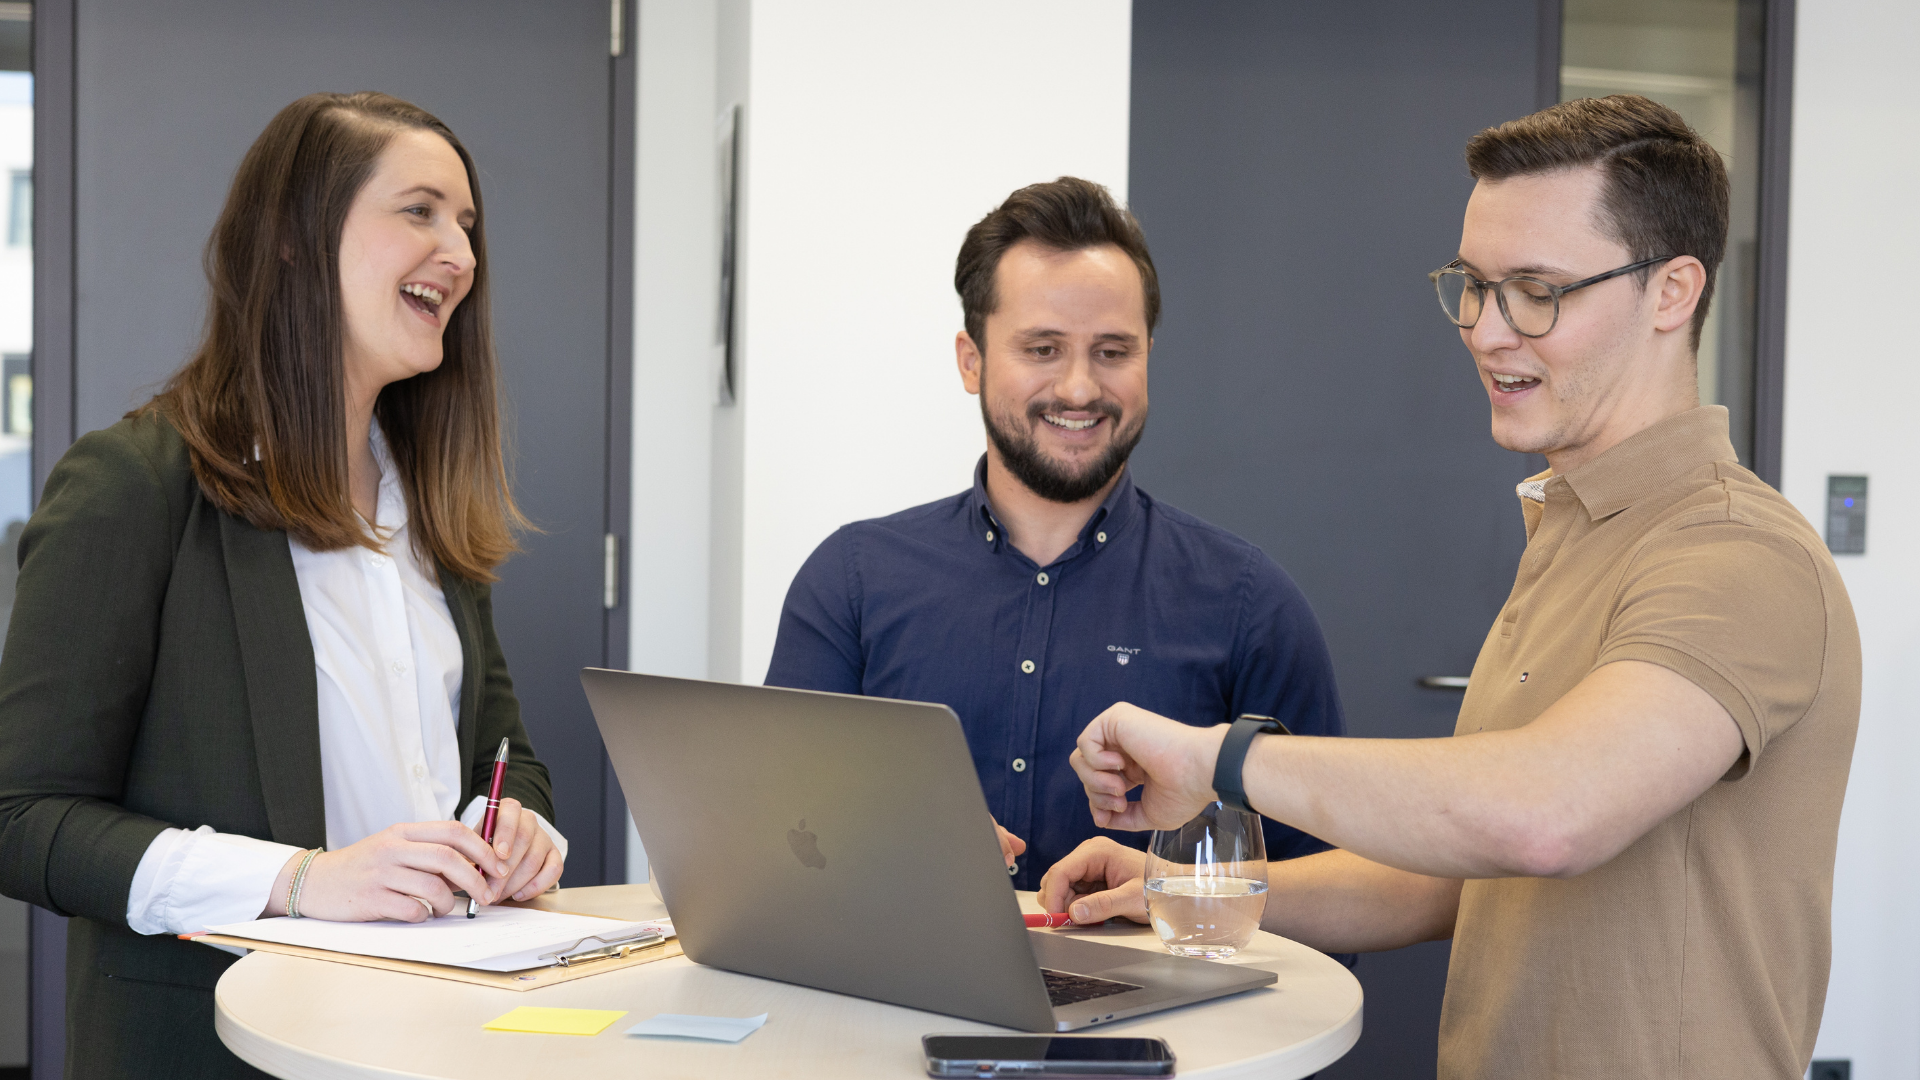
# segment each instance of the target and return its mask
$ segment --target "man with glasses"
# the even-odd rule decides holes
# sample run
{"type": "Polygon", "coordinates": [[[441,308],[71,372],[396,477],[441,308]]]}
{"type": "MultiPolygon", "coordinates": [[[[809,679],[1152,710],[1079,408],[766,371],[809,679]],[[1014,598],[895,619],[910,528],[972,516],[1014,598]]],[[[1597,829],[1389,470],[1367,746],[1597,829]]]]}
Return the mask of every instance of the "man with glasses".
{"type": "MultiPolygon", "coordinates": [[[[1073,761],[1104,827],[1175,826],[1217,796],[1329,839],[1340,849],[1271,869],[1265,927],[1327,950],[1382,950],[1440,937],[1454,939],[1439,1045],[1441,1077],[1801,1077],[1809,1064],[1825,998],[1834,846],[1860,705],[1860,644],[1845,588],[1820,538],[1786,500],[1737,463],[1722,407],[1699,407],[1694,359],[1727,232],[1728,186],[1720,156],[1670,110],[1641,97],[1570,101],[1474,136],[1466,155],[1477,184],[1468,202],[1458,258],[1432,276],[1490,399],[1494,440],[1506,448],[1545,455],[1550,467],[1518,489],[1529,541],[1514,587],[1475,664],[1451,740],[1266,739],[1257,721],[1195,729],[1121,703],[1084,730],[1073,761]]],[[[1141,912],[1138,855],[1094,840],[1047,874],[1041,901],[1082,921],[1141,912]]]]}

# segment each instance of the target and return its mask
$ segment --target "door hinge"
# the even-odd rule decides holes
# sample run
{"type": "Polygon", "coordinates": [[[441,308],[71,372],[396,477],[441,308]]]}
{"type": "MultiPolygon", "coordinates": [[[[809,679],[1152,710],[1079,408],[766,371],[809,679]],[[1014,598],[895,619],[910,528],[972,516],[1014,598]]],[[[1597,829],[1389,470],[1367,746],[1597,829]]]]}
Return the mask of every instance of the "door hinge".
{"type": "Polygon", "coordinates": [[[603,605],[606,610],[613,610],[619,606],[620,594],[619,572],[620,568],[619,539],[617,535],[608,532],[604,539],[604,580],[603,605]]]}
{"type": "Polygon", "coordinates": [[[610,0],[610,56],[615,57],[622,56],[624,49],[624,10],[625,0],[610,0]]]}

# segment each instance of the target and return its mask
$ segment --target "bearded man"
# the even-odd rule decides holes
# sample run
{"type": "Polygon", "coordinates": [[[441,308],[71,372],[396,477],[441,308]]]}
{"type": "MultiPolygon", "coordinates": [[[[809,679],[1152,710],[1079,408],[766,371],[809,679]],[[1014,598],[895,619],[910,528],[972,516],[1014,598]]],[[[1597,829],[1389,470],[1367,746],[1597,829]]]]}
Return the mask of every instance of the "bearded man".
{"type": "MultiPolygon", "coordinates": [[[[1249,713],[1276,718],[1297,734],[1338,735],[1344,731],[1330,656],[1308,602],[1285,572],[1254,545],[1150,497],[1134,485],[1125,465],[1147,422],[1147,366],[1160,305],[1157,277],[1139,225],[1099,184],[1068,177],[1019,189],[967,232],[954,274],[966,325],[954,338],[960,379],[980,399],[988,444],[968,491],[887,517],[846,525],[821,544],[798,573],[786,599],[767,684],[945,704],[959,716],[1017,888],[1034,889],[1044,870],[1088,838],[1107,836],[1139,847],[1142,835],[1097,829],[1081,783],[1067,762],[1081,728],[1118,700],[1207,727],[1249,713]]],[[[1313,836],[1269,822],[1268,858],[1279,860],[1326,850],[1313,836]]]]}

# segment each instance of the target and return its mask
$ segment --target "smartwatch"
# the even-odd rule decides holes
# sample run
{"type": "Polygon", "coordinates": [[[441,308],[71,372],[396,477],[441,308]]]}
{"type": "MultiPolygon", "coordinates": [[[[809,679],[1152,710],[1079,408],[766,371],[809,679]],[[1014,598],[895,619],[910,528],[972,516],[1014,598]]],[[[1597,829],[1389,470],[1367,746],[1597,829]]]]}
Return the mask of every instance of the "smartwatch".
{"type": "Polygon", "coordinates": [[[1220,748],[1213,779],[1213,787],[1218,798],[1225,806],[1248,813],[1259,813],[1248,804],[1242,774],[1245,759],[1255,736],[1263,734],[1290,734],[1287,728],[1275,718],[1252,714],[1244,714],[1233,722],[1220,748]]]}

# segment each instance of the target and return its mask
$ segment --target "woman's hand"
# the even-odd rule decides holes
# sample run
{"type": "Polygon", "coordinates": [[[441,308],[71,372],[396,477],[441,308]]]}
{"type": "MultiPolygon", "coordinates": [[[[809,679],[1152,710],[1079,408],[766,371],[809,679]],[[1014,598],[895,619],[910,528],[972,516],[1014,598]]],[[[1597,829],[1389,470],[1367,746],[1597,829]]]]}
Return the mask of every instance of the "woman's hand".
{"type": "Polygon", "coordinates": [[[524,901],[543,893],[560,878],[564,865],[564,858],[533,812],[527,810],[514,798],[502,798],[497,812],[493,851],[505,868],[497,873],[489,869],[487,882],[495,897],[524,901]]]}
{"type": "MultiPolygon", "coordinates": [[[[452,893],[459,888],[489,904],[499,893],[492,883],[504,880],[512,867],[470,829],[454,820],[397,824],[338,851],[323,852],[313,857],[302,885],[298,912],[305,917],[348,922],[387,920],[418,922],[451,912],[459,901],[452,893]]],[[[264,915],[285,915],[288,890],[304,853],[291,859],[275,881],[264,915]]],[[[522,817],[515,802],[515,819],[522,817]]]]}

